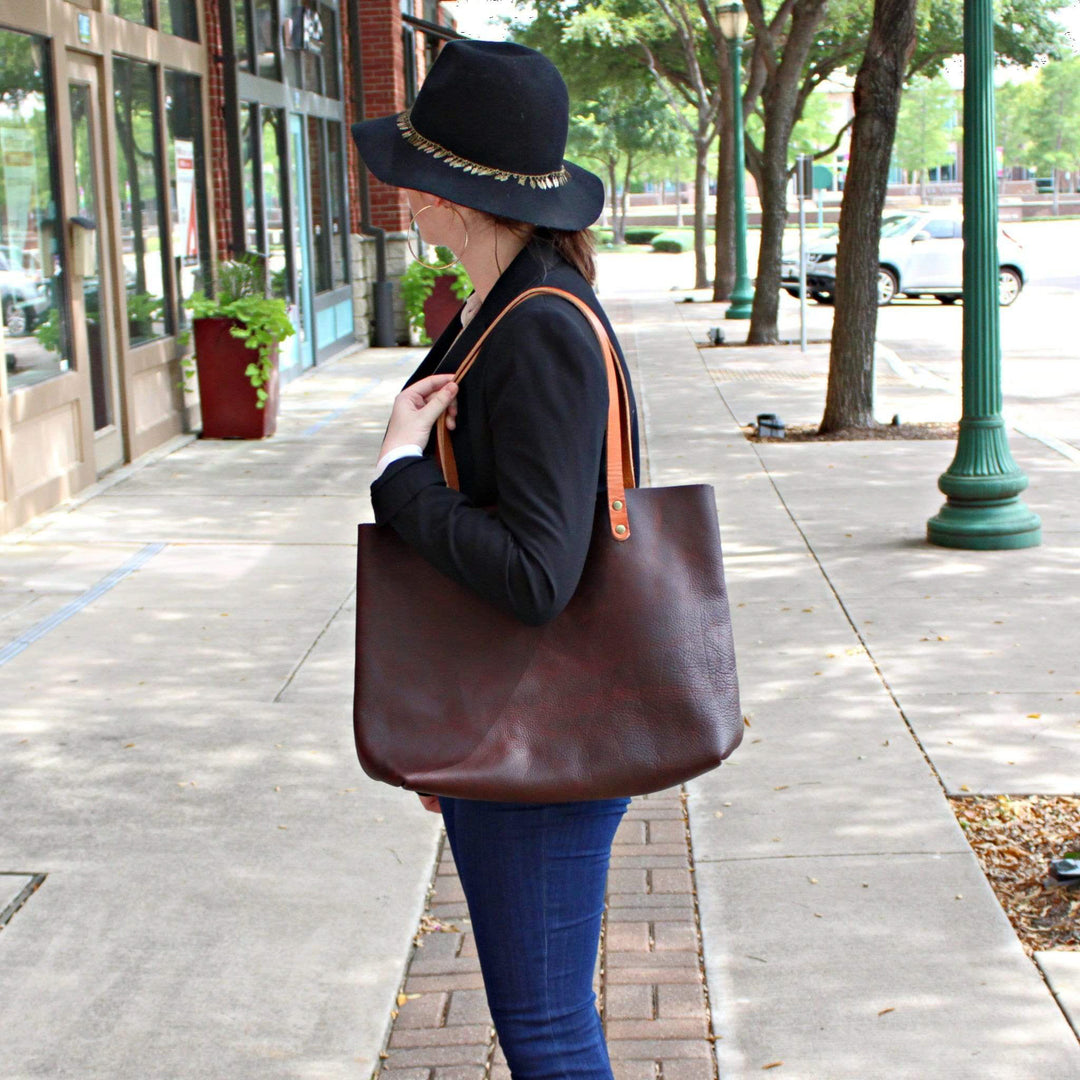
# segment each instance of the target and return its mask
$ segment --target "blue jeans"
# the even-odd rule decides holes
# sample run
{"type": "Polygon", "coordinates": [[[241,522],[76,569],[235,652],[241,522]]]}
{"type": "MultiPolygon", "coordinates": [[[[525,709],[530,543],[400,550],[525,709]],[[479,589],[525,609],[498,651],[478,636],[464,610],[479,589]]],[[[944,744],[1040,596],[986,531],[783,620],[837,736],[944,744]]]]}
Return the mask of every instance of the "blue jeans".
{"type": "Polygon", "coordinates": [[[628,805],[628,798],[553,804],[503,803],[444,798],[440,800],[449,840],[468,905],[492,1018],[514,1080],[611,1080],[612,1075],[592,984],[603,910],[607,870],[614,833],[628,805]]]}

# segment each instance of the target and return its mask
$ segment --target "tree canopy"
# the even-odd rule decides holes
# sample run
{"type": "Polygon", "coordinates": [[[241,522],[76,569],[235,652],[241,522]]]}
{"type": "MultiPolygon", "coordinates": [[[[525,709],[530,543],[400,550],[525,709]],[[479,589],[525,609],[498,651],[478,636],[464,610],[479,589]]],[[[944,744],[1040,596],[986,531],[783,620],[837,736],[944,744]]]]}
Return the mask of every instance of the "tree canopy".
{"type": "Polygon", "coordinates": [[[918,76],[910,82],[903,92],[897,126],[894,150],[894,160],[907,173],[918,173],[921,184],[925,187],[928,171],[949,162],[951,146],[961,137],[957,122],[959,99],[943,76],[928,77],[918,76]]]}

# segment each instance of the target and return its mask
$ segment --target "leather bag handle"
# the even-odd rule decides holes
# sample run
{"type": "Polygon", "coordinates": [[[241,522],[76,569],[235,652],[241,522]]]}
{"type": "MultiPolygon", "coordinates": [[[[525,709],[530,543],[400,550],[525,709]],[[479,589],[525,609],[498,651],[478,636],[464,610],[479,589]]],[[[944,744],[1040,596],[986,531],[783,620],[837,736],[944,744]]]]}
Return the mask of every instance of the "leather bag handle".
{"type": "MultiPolygon", "coordinates": [[[[625,491],[636,486],[632,450],[629,396],[624,374],[613,345],[601,321],[588,304],[570,292],[552,287],[536,287],[519,294],[492,322],[473,346],[456,371],[454,381],[459,383],[472,366],[488,336],[503,317],[525,300],[538,295],[555,295],[570,301],[584,314],[601,345],[604,356],[609,398],[606,431],[606,459],[607,505],[612,535],[618,541],[625,541],[630,535],[625,491]]],[[[438,419],[436,431],[438,456],[447,486],[460,491],[457,468],[444,412],[438,419]]]]}

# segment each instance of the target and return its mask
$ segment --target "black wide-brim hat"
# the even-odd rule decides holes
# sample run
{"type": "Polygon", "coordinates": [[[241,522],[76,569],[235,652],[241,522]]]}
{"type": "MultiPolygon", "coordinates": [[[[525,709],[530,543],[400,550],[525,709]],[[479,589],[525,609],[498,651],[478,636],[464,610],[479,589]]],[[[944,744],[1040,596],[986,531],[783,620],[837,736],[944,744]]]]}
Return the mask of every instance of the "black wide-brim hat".
{"type": "Polygon", "coordinates": [[[427,192],[464,206],[535,225],[574,231],[588,227],[599,217],[604,205],[604,185],[598,176],[564,159],[569,119],[569,101],[566,85],[554,64],[536,50],[508,42],[457,40],[447,43],[431,67],[410,111],[353,125],[352,132],[362,159],[379,181],[427,192]]]}

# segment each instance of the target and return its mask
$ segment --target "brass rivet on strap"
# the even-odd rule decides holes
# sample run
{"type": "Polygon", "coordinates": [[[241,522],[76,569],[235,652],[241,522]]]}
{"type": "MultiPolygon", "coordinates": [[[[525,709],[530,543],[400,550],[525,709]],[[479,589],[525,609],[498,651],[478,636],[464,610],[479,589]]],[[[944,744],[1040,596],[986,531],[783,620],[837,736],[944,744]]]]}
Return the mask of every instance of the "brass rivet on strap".
{"type": "Polygon", "coordinates": [[[612,508],[616,511],[620,511],[623,509],[623,505],[622,501],[618,500],[614,500],[612,504],[612,508]]]}
{"type": "Polygon", "coordinates": [[[617,524],[615,527],[615,531],[618,535],[622,535],[626,533],[626,526],[623,524],[617,524]]]}

